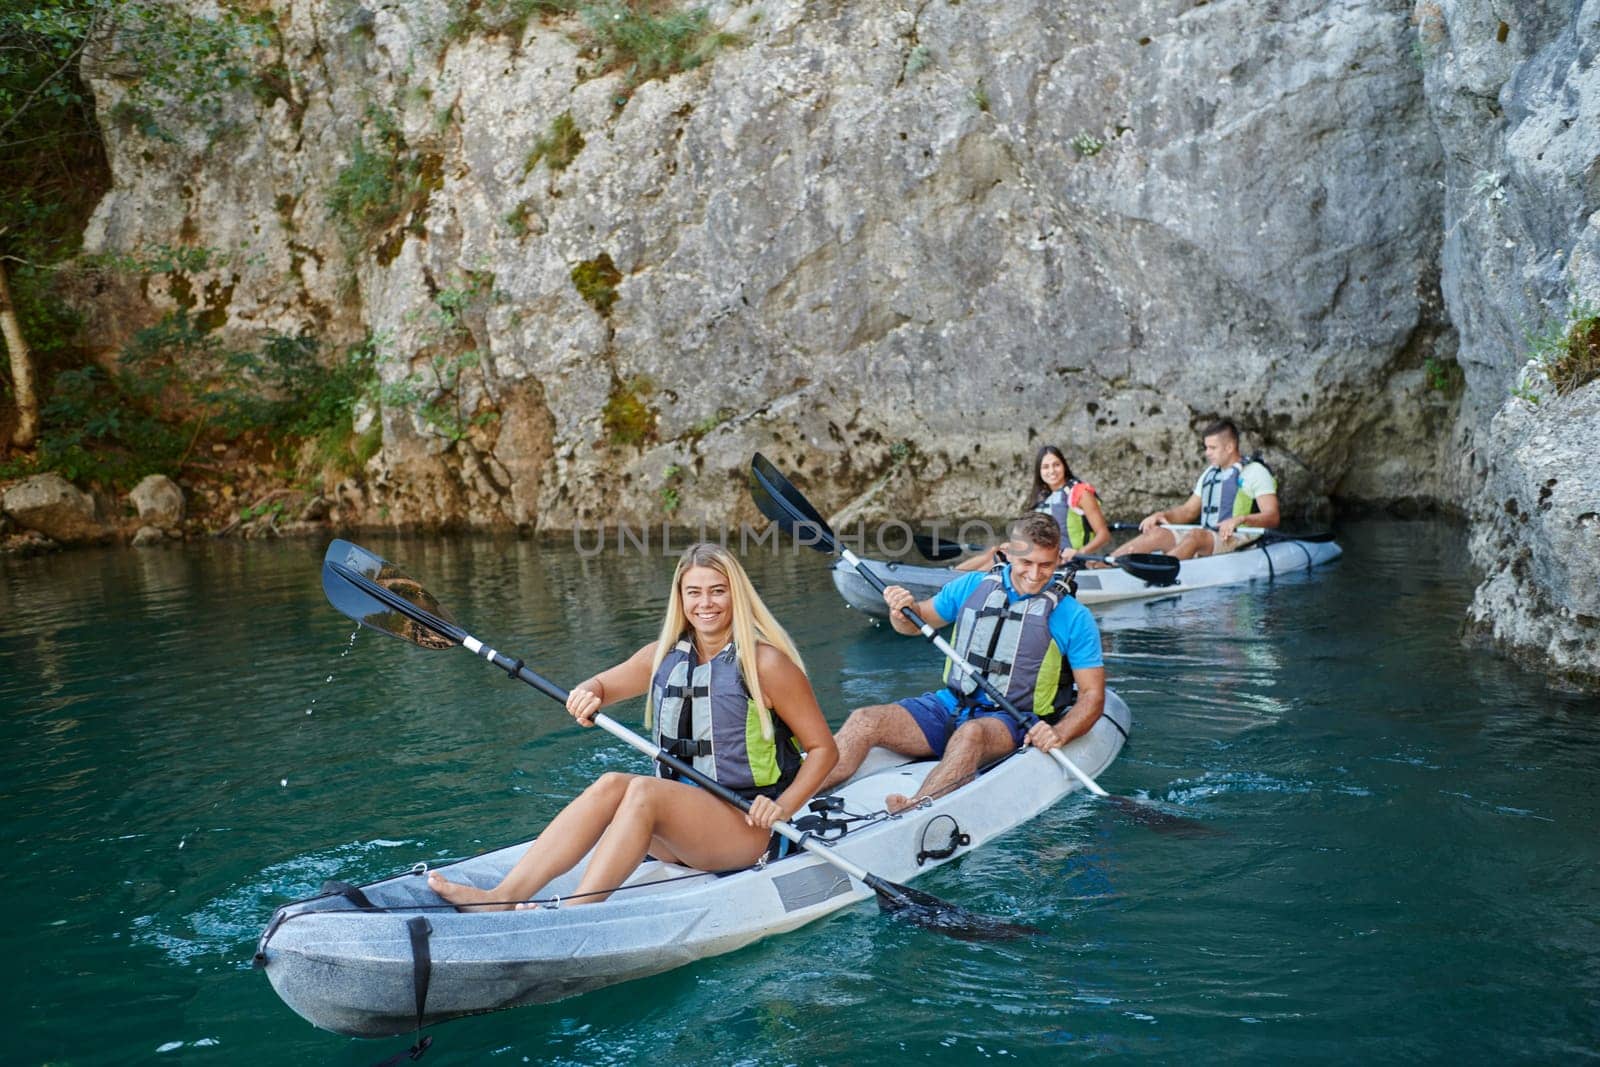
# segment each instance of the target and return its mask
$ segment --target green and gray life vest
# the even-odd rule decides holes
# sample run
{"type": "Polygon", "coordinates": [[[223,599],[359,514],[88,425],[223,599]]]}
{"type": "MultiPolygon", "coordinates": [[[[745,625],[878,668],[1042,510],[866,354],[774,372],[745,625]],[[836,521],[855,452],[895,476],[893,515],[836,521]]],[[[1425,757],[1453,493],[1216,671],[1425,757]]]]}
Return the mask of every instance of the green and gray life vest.
{"type": "MultiPolygon", "coordinates": [[[[776,794],[789,786],[801,764],[800,750],[791,732],[778,715],[772,714],[773,738],[763,739],[760,710],[745,685],[733,641],[706,663],[700,663],[691,637],[684,635],[662,661],[653,677],[652,690],[656,744],[729,789],[776,794]]],[[[658,764],[658,772],[666,777],[677,777],[676,773],[658,764]]]]}
{"type": "MultiPolygon", "coordinates": [[[[1242,489],[1244,462],[1238,462],[1226,468],[1209,467],[1202,477],[1200,525],[1205,529],[1215,531],[1223,519],[1251,514],[1259,510],[1254,497],[1242,489]]],[[[1256,463],[1260,461],[1253,459],[1247,462],[1256,463]]]]}
{"type": "Polygon", "coordinates": [[[1091,531],[1086,520],[1084,509],[1072,507],[1070,501],[1073,489],[1082,481],[1072,477],[1059,489],[1051,492],[1038,503],[1034,510],[1050,515],[1055,518],[1070,546],[1075,549],[1080,549],[1090,540],[1091,531]]]}
{"type": "MultiPolygon", "coordinates": [[[[1005,564],[991,569],[963,602],[956,619],[952,644],[957,653],[980,671],[994,687],[1020,708],[1031,708],[1037,716],[1051,722],[1076,701],[1077,693],[1071,671],[1049,630],[1049,616],[1064,597],[1070,596],[1067,572],[1057,572],[1041,592],[1009,603],[1002,575],[1005,564]]],[[[944,679],[962,709],[975,707],[987,701],[972,678],[947,663],[944,679]]]]}

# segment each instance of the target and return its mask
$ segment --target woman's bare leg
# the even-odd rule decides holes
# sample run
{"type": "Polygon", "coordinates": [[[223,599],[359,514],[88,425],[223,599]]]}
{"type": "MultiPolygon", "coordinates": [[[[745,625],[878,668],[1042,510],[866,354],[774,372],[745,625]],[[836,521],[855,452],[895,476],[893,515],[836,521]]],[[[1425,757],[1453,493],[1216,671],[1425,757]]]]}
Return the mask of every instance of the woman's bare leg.
{"type": "Polygon", "coordinates": [[[663,779],[638,777],[632,778],[609,826],[596,845],[571,903],[594,903],[606,899],[642,861],[654,838],[662,842],[680,863],[703,870],[718,870],[745,866],[757,860],[770,841],[770,832],[747,825],[742,812],[704,789],[663,779]]]}
{"type": "Polygon", "coordinates": [[[599,841],[614,818],[632,781],[639,780],[639,776],[607,771],[553,819],[499,884],[490,890],[448,881],[436,871],[428,875],[429,887],[445,900],[460,907],[477,906],[477,910],[508,910],[516,901],[527,900],[551,880],[570,869],[599,841]]]}

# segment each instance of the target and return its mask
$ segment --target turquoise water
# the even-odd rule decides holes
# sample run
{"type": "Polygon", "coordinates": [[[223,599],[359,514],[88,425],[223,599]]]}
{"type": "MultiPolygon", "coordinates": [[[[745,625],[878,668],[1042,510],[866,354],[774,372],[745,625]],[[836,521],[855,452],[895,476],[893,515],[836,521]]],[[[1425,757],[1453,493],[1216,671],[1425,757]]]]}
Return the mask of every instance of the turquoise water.
{"type": "MultiPolygon", "coordinates": [[[[445,1024],[424,1063],[864,1063],[892,1061],[1489,1061],[1600,1057],[1600,849],[1594,771],[1600,764],[1600,702],[1559,695],[1503,661],[1460,648],[1456,631],[1471,588],[1460,531],[1444,524],[1363,522],[1342,529],[1346,558],[1317,574],[1239,590],[1206,590],[1110,617],[1108,672],[1136,715],[1132,744],[1101,780],[1112,791],[1160,799],[1218,832],[1204,837],[1163,836],[1079,795],[990,846],[918,881],[919,887],[983,912],[1026,916],[1042,936],[1000,946],[954,942],[882,918],[870,903],[731,955],[571,1000],[445,1024]]],[[[427,652],[353,627],[324,603],[317,577],[323,544],[224,544],[166,550],[82,552],[0,563],[0,737],[10,765],[0,790],[6,865],[7,1063],[371,1063],[405,1047],[406,1040],[358,1041],[314,1030],[285,1007],[248,961],[271,909],[336,877],[355,881],[525,838],[602,769],[644,769],[639,757],[459,650],[427,652]]],[[[426,583],[472,632],[567,684],[653,639],[671,561],[632,554],[583,559],[570,547],[509,540],[364,540],[426,583]]],[[[820,555],[762,550],[748,560],[754,578],[804,650],[824,707],[837,725],[849,707],[926,689],[939,668],[929,647],[875,627],[837,601],[820,555]]]]}

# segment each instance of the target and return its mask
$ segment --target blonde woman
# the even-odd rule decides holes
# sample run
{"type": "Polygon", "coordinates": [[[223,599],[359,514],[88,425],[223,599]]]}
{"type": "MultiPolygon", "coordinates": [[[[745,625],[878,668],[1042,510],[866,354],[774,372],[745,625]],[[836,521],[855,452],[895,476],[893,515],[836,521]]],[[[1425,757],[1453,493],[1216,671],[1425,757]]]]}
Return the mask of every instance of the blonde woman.
{"type": "Polygon", "coordinates": [[[606,772],[554,818],[502,882],[490,891],[447,881],[436,872],[429,875],[430,889],[460,908],[506,909],[532,896],[594,849],[571,904],[603,901],[647,855],[707,871],[752,865],[768,847],[773,822],[788,819],[805,805],[836,763],[839,754],[791,639],[762,602],[736,558],[718,544],[690,545],[678,562],[659,640],[570,690],[566,709],[584,727],[601,708],[648,693],[645,718],[657,744],[752,802],[747,814],[666,770],[653,776],[606,772]]]}

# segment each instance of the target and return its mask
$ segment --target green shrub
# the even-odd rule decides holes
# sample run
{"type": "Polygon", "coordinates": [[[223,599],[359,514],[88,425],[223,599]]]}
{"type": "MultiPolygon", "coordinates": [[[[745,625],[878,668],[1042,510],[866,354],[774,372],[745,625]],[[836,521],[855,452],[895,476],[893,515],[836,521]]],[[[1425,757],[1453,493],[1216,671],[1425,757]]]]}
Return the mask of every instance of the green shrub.
{"type": "Polygon", "coordinates": [[[580,295],[603,316],[607,316],[618,298],[616,287],[623,279],[608,253],[602,252],[598,257],[580,262],[571,269],[571,278],[580,295]]]}
{"type": "Polygon", "coordinates": [[[1565,396],[1600,377],[1600,313],[1592,307],[1585,306],[1576,310],[1569,323],[1558,349],[1548,355],[1545,364],[1545,371],[1558,395],[1565,396]]]}
{"type": "Polygon", "coordinates": [[[393,117],[376,108],[369,108],[366,115],[367,128],[351,147],[349,162],[338,172],[327,198],[328,213],[341,227],[349,244],[363,247],[415,210],[443,180],[436,163],[409,148],[393,117]]]}
{"type": "Polygon", "coordinates": [[[1541,333],[1529,337],[1530,355],[1539,365],[1558,396],[1565,396],[1600,377],[1600,308],[1586,301],[1574,300],[1564,322],[1553,323],[1541,333]]]}
{"type": "Polygon", "coordinates": [[[553,120],[547,133],[536,140],[525,162],[523,173],[527,174],[542,160],[546,161],[550,170],[554,172],[563,170],[574,161],[585,145],[585,141],[571,114],[568,110],[553,120]]]}
{"type": "Polygon", "coordinates": [[[680,490],[684,471],[682,467],[676,464],[668,464],[663,473],[663,483],[659,491],[659,495],[663,510],[668,516],[674,515],[679,509],[682,503],[680,490]]]}
{"type": "Polygon", "coordinates": [[[706,8],[653,14],[644,3],[608,0],[583,8],[582,14],[595,47],[599,50],[602,70],[625,70],[627,83],[631,86],[698,67],[712,57],[721,48],[739,43],[739,36],[720,31],[711,25],[706,8]]]}
{"type": "Polygon", "coordinates": [[[1464,382],[1464,376],[1459,365],[1452,360],[1443,360],[1430,355],[1424,359],[1423,370],[1425,383],[1430,390],[1450,395],[1459,391],[1464,382]]]}
{"type": "Polygon", "coordinates": [[[934,63],[931,51],[924,45],[920,43],[911,48],[904,65],[904,76],[909,78],[914,76],[934,63]]]}
{"type": "Polygon", "coordinates": [[[1071,146],[1082,156],[1086,158],[1091,158],[1099,153],[1105,146],[1103,140],[1086,132],[1077,135],[1070,142],[1071,146]]]}
{"type": "Polygon", "coordinates": [[[449,0],[444,33],[446,40],[456,41],[479,35],[504,35],[518,41],[524,36],[528,22],[537,17],[571,13],[579,8],[579,0],[449,0]]]}
{"type": "Polygon", "coordinates": [[[648,377],[640,375],[626,380],[614,379],[612,389],[602,410],[602,425],[610,442],[618,446],[640,445],[656,436],[657,412],[647,404],[647,399],[654,391],[654,385],[648,377]]]}
{"type": "Polygon", "coordinates": [[[91,480],[123,488],[148,473],[175,473],[202,438],[234,440],[251,433],[264,433],[275,443],[280,458],[292,453],[302,441],[312,441],[323,463],[340,456],[342,469],[352,469],[352,422],[355,405],[376,392],[375,352],[370,342],[355,346],[329,364],[319,359],[319,344],[307,335],[268,335],[259,350],[226,350],[182,309],[133,334],[110,373],[95,364],[56,373],[42,407],[39,449],[29,468],[55,471],[72,480],[91,480]]]}

